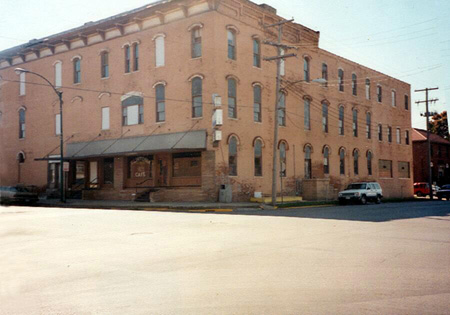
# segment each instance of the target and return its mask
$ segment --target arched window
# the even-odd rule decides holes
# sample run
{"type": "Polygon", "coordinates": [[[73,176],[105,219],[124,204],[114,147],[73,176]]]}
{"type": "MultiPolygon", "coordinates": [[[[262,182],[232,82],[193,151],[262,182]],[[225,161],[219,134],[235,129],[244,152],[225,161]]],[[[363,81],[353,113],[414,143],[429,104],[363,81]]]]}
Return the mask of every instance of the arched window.
{"type": "Polygon", "coordinates": [[[353,152],[354,164],[354,174],[357,175],[359,174],[359,152],[356,148],[353,152]]]}
{"type": "Polygon", "coordinates": [[[310,61],[308,57],[304,57],[303,64],[304,62],[304,81],[309,82],[310,80],[310,61]]]}
{"type": "Polygon", "coordinates": [[[369,150],[368,150],[366,155],[367,157],[367,169],[368,175],[372,175],[372,152],[369,150]]]}
{"type": "Polygon", "coordinates": [[[60,88],[62,85],[62,62],[60,61],[56,61],[54,65],[55,75],[55,86],[56,88],[60,88]]]}
{"type": "MultiPolygon", "coordinates": [[[[407,129],[405,132],[405,144],[408,145],[409,145],[409,132],[407,129]]],[[[0,114],[0,121],[1,119],[1,112],[0,114]]],[[[448,151],[448,146],[447,149],[448,151]]]]}
{"type": "Polygon", "coordinates": [[[108,52],[104,51],[100,54],[101,64],[101,78],[105,78],[109,77],[109,56],[108,52]]]}
{"type": "Polygon", "coordinates": [[[355,109],[354,108],[352,112],[353,116],[353,135],[354,137],[358,137],[358,111],[355,109]]]}
{"type": "Polygon", "coordinates": [[[131,69],[131,50],[129,45],[126,45],[124,48],[125,66],[125,73],[130,73],[131,69]]]}
{"type": "Polygon", "coordinates": [[[304,149],[305,154],[304,165],[305,178],[310,179],[312,178],[312,170],[311,157],[312,149],[310,145],[306,145],[304,149]]]}
{"type": "Polygon", "coordinates": [[[254,121],[256,122],[260,122],[262,121],[261,108],[262,110],[261,99],[261,88],[259,85],[255,85],[253,86],[254,98],[254,121]]]}
{"type": "Polygon", "coordinates": [[[231,29],[229,29],[227,30],[228,48],[228,59],[235,60],[236,60],[236,34],[235,30],[231,29]]]}
{"type": "Polygon", "coordinates": [[[366,99],[369,100],[370,100],[371,97],[370,92],[370,79],[367,78],[365,81],[365,85],[366,99]]]}
{"type": "Polygon", "coordinates": [[[278,108],[278,122],[279,126],[286,126],[286,95],[284,92],[280,92],[280,96],[278,108]]]}
{"type": "Polygon", "coordinates": [[[202,45],[201,28],[199,25],[191,30],[191,46],[192,58],[197,58],[202,56],[202,45]]]}
{"type": "Polygon", "coordinates": [[[345,175],[345,150],[344,148],[340,148],[339,152],[340,164],[340,175],[345,175]]]}
{"type": "Polygon", "coordinates": [[[192,117],[196,118],[197,117],[202,117],[202,80],[200,77],[196,77],[192,79],[192,117]]]}
{"type": "Polygon", "coordinates": [[[19,111],[19,139],[21,139],[25,138],[25,122],[26,112],[24,108],[21,108],[19,111]]]}
{"type": "Polygon", "coordinates": [[[341,69],[339,69],[338,72],[338,81],[339,91],[343,92],[344,90],[344,71],[341,69]]]}
{"type": "Polygon", "coordinates": [[[135,95],[131,95],[122,99],[122,124],[123,126],[139,124],[143,124],[143,97],[135,95]]]}
{"type": "Polygon", "coordinates": [[[328,133],[328,104],[326,102],[322,102],[322,123],[323,131],[326,133],[328,133]]]}
{"type": "Polygon", "coordinates": [[[234,136],[232,136],[229,140],[229,175],[232,176],[237,176],[237,138],[234,136]]]}
{"type": "Polygon", "coordinates": [[[355,97],[357,94],[357,78],[356,74],[353,73],[352,76],[352,93],[355,97]]]}
{"type": "Polygon", "coordinates": [[[324,174],[329,174],[329,150],[328,146],[324,146],[323,151],[323,156],[324,160],[323,164],[324,168],[324,174]]]}
{"type": "Polygon", "coordinates": [[[310,102],[311,102],[309,98],[304,98],[304,129],[307,130],[311,130],[310,117],[310,102]]]}
{"type": "Polygon", "coordinates": [[[26,94],[26,72],[20,72],[19,77],[19,95],[22,96],[26,94]]]}
{"type": "Polygon", "coordinates": [[[82,83],[81,82],[81,59],[77,57],[78,58],[73,59],[73,68],[74,72],[73,73],[74,84],[82,83]]]}
{"type": "Polygon", "coordinates": [[[259,39],[255,39],[257,38],[253,39],[253,66],[260,68],[261,66],[261,56],[260,47],[260,43],[259,39]]]}
{"type": "Polygon", "coordinates": [[[338,125],[339,129],[339,135],[344,135],[345,130],[344,123],[344,106],[341,105],[339,108],[339,121],[338,125]]]}
{"type": "MultiPolygon", "coordinates": [[[[280,75],[283,76],[285,75],[285,61],[284,59],[280,59],[280,75]]],[[[280,56],[284,56],[285,54],[285,50],[282,48],[280,48],[280,56]]]]}
{"type": "Polygon", "coordinates": [[[139,45],[138,43],[134,43],[132,47],[133,47],[133,71],[138,71],[139,69],[139,45]]]}
{"type": "Polygon", "coordinates": [[[383,135],[382,126],[380,123],[378,126],[378,140],[381,141],[383,140],[383,135]]]}
{"type": "Polygon", "coordinates": [[[262,176],[262,141],[258,139],[254,142],[254,176],[262,176]]]}
{"type": "Polygon", "coordinates": [[[382,87],[379,85],[377,85],[377,101],[381,103],[382,101],[382,87]]]}
{"type": "Polygon", "coordinates": [[[17,155],[17,160],[19,164],[21,164],[25,162],[25,156],[23,152],[19,152],[17,155]]]}
{"type": "Polygon", "coordinates": [[[237,95],[236,97],[237,91],[236,84],[236,80],[232,78],[229,78],[228,81],[228,117],[233,118],[237,118],[237,95]]]}
{"type": "Polygon", "coordinates": [[[397,91],[393,90],[391,92],[391,105],[392,107],[396,107],[396,92],[397,91]]]}
{"type": "Polygon", "coordinates": [[[281,177],[286,177],[286,171],[287,173],[286,166],[286,144],[285,142],[281,142],[279,146],[280,162],[280,171],[281,177]]]}
{"type": "Polygon", "coordinates": [[[387,130],[388,134],[387,137],[388,135],[388,142],[391,143],[392,141],[392,127],[388,126],[387,130]]]}
{"type": "Polygon", "coordinates": [[[159,84],[155,86],[156,92],[156,121],[159,122],[164,122],[165,120],[165,88],[164,84],[159,84]]]}
{"type": "Polygon", "coordinates": [[[322,79],[326,80],[325,81],[324,86],[327,87],[328,83],[328,67],[326,63],[323,63],[322,66],[322,79]]]}
{"type": "Polygon", "coordinates": [[[400,128],[396,128],[396,142],[397,144],[401,144],[401,132],[400,128]]]}
{"type": "Polygon", "coordinates": [[[371,114],[372,113],[368,112],[366,114],[366,135],[367,139],[371,139],[371,114]]]}

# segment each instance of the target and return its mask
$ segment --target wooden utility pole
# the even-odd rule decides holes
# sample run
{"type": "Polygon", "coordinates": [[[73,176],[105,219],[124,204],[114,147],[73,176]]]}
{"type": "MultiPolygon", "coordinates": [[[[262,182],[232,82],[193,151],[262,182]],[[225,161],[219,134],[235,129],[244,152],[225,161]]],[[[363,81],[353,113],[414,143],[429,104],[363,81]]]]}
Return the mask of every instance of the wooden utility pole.
{"type": "Polygon", "coordinates": [[[273,27],[278,26],[278,42],[274,43],[269,41],[264,41],[264,45],[265,44],[277,47],[277,56],[273,57],[264,58],[265,61],[269,61],[276,60],[277,62],[276,92],[275,108],[274,117],[274,127],[273,150],[273,158],[272,187],[272,205],[275,206],[276,204],[277,180],[277,153],[278,131],[278,124],[279,126],[278,118],[279,110],[284,110],[279,107],[280,96],[281,66],[281,60],[291,57],[296,57],[296,54],[281,54],[281,49],[295,49],[297,48],[281,44],[282,38],[282,26],[285,24],[293,21],[293,19],[290,20],[285,20],[269,25],[265,26],[265,28],[273,27]]]}
{"type": "Polygon", "coordinates": [[[430,194],[430,199],[432,202],[434,196],[433,192],[432,179],[431,156],[431,144],[430,140],[429,119],[429,102],[437,101],[439,99],[435,99],[429,100],[428,97],[428,91],[434,90],[438,90],[438,87],[434,88],[427,88],[419,90],[415,90],[415,92],[421,92],[425,91],[426,93],[426,97],[425,101],[419,101],[415,103],[419,104],[424,103],[426,104],[426,114],[425,112],[426,120],[427,140],[427,144],[428,150],[427,154],[428,172],[429,172],[428,181],[430,194]]]}

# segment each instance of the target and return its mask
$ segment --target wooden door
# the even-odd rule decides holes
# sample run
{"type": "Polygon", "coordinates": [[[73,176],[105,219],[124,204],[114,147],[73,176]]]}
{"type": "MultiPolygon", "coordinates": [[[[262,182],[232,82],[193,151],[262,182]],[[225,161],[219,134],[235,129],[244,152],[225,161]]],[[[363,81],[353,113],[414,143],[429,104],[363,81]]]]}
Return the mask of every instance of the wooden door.
{"type": "Polygon", "coordinates": [[[156,181],[156,186],[163,186],[161,187],[169,186],[169,175],[170,167],[169,169],[170,159],[170,155],[168,154],[158,154],[155,159],[156,165],[155,177],[156,181]]]}

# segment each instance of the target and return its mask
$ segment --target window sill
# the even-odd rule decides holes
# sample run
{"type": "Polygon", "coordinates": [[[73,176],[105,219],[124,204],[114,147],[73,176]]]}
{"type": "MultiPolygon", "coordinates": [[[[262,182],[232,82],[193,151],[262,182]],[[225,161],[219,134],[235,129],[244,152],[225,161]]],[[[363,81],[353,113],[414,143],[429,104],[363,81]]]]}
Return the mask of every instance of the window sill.
{"type": "Polygon", "coordinates": [[[77,82],[79,83],[73,83],[73,85],[81,85],[81,82],[77,82]]]}
{"type": "Polygon", "coordinates": [[[252,121],[257,124],[262,124],[262,121],[252,121]]]}
{"type": "Polygon", "coordinates": [[[261,69],[263,68],[259,67],[253,65],[253,68],[259,70],[263,70],[261,69]]]}
{"type": "Polygon", "coordinates": [[[106,80],[110,78],[109,76],[107,77],[101,77],[101,80],[106,80]]]}
{"type": "Polygon", "coordinates": [[[25,139],[25,137],[21,138],[18,138],[19,141],[24,141],[25,139]]]}
{"type": "Polygon", "coordinates": [[[202,58],[202,56],[198,56],[200,57],[191,57],[190,61],[191,60],[201,60],[202,58]]]}
{"type": "Polygon", "coordinates": [[[230,117],[228,117],[228,119],[236,121],[238,121],[238,118],[230,117]]]}
{"type": "Polygon", "coordinates": [[[191,117],[192,120],[199,120],[203,119],[203,116],[199,117],[191,117]]]}

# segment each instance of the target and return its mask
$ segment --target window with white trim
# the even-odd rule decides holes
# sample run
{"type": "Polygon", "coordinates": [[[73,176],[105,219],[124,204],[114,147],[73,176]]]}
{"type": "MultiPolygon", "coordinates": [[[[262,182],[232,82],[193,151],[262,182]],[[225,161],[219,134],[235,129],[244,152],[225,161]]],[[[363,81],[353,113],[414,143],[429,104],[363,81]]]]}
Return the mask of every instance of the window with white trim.
{"type": "Polygon", "coordinates": [[[191,30],[191,54],[192,58],[197,58],[202,56],[202,46],[201,27],[199,26],[195,27],[191,30]]]}
{"type": "Polygon", "coordinates": [[[155,61],[155,65],[156,67],[160,67],[165,65],[165,37],[162,35],[155,37],[155,56],[156,60],[155,61]]]}
{"type": "Polygon", "coordinates": [[[228,59],[235,60],[236,60],[236,34],[235,30],[229,29],[227,31],[228,59]]]}
{"type": "Polygon", "coordinates": [[[124,126],[140,124],[144,123],[143,110],[143,98],[139,96],[134,95],[128,97],[122,101],[122,125],[124,126]]]}
{"type": "Polygon", "coordinates": [[[165,88],[164,84],[159,84],[155,86],[156,94],[156,121],[159,122],[163,122],[166,120],[165,101],[165,88]]]}
{"type": "Polygon", "coordinates": [[[394,107],[396,107],[397,103],[396,105],[396,92],[397,91],[393,90],[391,92],[391,105],[394,107]]]}

